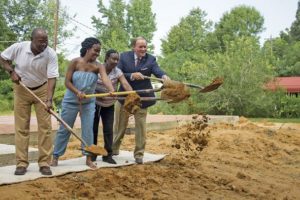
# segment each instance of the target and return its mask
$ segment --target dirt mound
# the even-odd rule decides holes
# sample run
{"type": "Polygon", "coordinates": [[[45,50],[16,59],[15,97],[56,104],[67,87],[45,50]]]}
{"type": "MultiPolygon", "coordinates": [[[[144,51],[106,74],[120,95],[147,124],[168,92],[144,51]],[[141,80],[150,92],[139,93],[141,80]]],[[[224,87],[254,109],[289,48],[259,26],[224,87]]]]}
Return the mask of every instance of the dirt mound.
{"type": "MultiPolygon", "coordinates": [[[[148,132],[146,151],[154,153],[163,153],[168,155],[161,162],[117,168],[102,168],[97,170],[70,174],[58,177],[46,178],[10,185],[0,186],[0,199],[127,199],[226,199],[230,200],[249,199],[262,199],[271,200],[276,199],[295,200],[300,198],[300,176],[299,172],[300,164],[300,125],[294,125],[286,124],[279,129],[275,126],[264,127],[259,123],[255,123],[248,121],[234,125],[223,123],[208,126],[206,117],[195,116],[191,123],[173,130],[148,132]]],[[[135,142],[134,135],[126,135],[121,148],[125,150],[133,150],[135,142]]],[[[80,144],[78,140],[74,140],[68,147],[67,153],[80,144]]],[[[99,135],[99,144],[103,144],[103,136],[99,135]]],[[[76,155],[80,154],[76,149],[76,155]]]]}

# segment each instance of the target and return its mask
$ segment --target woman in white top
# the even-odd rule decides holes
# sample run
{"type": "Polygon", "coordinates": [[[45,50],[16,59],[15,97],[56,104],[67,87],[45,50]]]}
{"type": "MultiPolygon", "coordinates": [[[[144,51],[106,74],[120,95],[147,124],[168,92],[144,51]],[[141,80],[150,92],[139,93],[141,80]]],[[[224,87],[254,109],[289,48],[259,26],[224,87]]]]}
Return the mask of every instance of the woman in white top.
{"type": "MultiPolygon", "coordinates": [[[[114,114],[114,104],[116,100],[109,100],[101,98],[96,98],[96,109],[94,119],[94,124],[93,128],[94,136],[94,144],[97,145],[98,130],[100,118],[101,116],[102,122],[104,141],[104,146],[108,153],[108,155],[102,157],[103,162],[104,161],[112,164],[116,164],[115,160],[113,160],[112,155],[113,132],[114,114]]],[[[104,65],[107,73],[108,77],[111,81],[115,91],[117,90],[118,83],[120,82],[126,91],[132,90],[132,88],[127,81],[125,77],[120,69],[116,67],[118,63],[119,59],[119,53],[115,50],[111,49],[106,52],[104,65]]],[[[97,76],[99,76],[96,87],[95,93],[105,93],[109,92],[103,83],[103,81],[100,74],[97,76]]],[[[96,160],[96,156],[93,156],[92,160],[94,161],[96,160]]]]}

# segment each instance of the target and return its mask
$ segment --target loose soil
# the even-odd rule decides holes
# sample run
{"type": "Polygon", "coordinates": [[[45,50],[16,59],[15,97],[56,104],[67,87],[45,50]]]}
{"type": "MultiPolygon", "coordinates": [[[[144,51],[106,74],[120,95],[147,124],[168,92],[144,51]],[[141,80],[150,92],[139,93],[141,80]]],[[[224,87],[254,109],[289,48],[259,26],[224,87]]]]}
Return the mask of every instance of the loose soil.
{"type": "Polygon", "coordinates": [[[133,93],[128,95],[127,95],[124,102],[124,110],[129,113],[132,114],[136,113],[139,109],[140,110],[141,103],[141,99],[140,97],[137,93],[133,93]]]}
{"type": "Polygon", "coordinates": [[[176,103],[184,100],[189,98],[190,97],[190,93],[187,87],[187,86],[180,82],[171,80],[165,80],[163,84],[163,89],[161,92],[161,98],[165,100],[168,100],[169,103],[176,103]]]}
{"type": "MultiPolygon", "coordinates": [[[[0,186],[0,193],[1,199],[164,199],[204,199],[208,200],[221,199],[237,200],[244,199],[275,199],[282,200],[299,199],[300,195],[300,124],[276,124],[264,121],[257,123],[253,123],[242,117],[236,125],[227,124],[207,125],[207,119],[195,116],[193,122],[185,126],[168,131],[147,133],[147,152],[168,154],[161,162],[115,168],[101,168],[96,170],[70,174],[52,178],[42,178],[38,180],[9,185],[0,186]]],[[[78,150],[79,142],[74,138],[69,144],[68,149],[63,159],[81,156],[78,150]]],[[[126,135],[121,149],[128,150],[134,150],[134,135],[126,135]]]]}

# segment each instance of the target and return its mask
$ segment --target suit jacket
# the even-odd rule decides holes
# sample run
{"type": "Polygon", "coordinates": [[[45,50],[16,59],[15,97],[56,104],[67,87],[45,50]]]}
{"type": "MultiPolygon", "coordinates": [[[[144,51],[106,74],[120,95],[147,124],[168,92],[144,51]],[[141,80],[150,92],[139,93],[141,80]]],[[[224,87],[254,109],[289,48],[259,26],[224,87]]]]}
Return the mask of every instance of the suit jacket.
{"type": "MultiPolygon", "coordinates": [[[[146,54],[141,60],[138,65],[139,66],[135,66],[134,51],[129,51],[121,54],[119,59],[118,68],[120,68],[124,74],[125,77],[133,89],[134,90],[148,89],[152,89],[151,81],[147,79],[141,80],[131,80],[130,78],[132,73],[136,72],[140,72],[142,74],[146,76],[151,76],[151,74],[155,75],[156,77],[161,78],[164,74],[165,76],[165,72],[161,70],[156,61],[155,57],[147,53],[146,54]]],[[[142,102],[142,108],[146,108],[150,106],[155,104],[155,101],[144,101],[146,102],[142,102]]],[[[155,95],[153,91],[152,93],[142,94],[138,94],[142,97],[155,97],[155,95]]],[[[124,89],[121,85],[119,91],[124,91],[124,89]]],[[[121,104],[125,103],[122,101],[120,101],[121,104]]]]}

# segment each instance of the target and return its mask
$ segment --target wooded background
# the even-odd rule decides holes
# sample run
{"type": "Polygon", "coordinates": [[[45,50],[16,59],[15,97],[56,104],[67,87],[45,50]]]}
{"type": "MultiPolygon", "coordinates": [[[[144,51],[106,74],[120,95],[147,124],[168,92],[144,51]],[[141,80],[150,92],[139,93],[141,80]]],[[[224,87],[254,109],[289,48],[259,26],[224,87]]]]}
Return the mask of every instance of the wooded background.
{"type": "MultiPolygon", "coordinates": [[[[299,0],[295,19],[289,28],[282,30],[279,37],[267,39],[262,45],[259,41],[259,35],[264,29],[264,18],[258,10],[250,6],[238,6],[226,12],[216,24],[207,18],[207,13],[199,8],[192,9],[187,16],[183,16],[178,24],[174,25],[167,34],[166,38],[162,39],[162,54],[157,58],[162,69],[174,80],[189,82],[201,85],[205,85],[211,82],[217,76],[224,77],[224,84],[216,91],[209,93],[201,94],[194,90],[189,100],[175,104],[167,104],[163,102],[159,102],[149,110],[152,113],[177,114],[185,114],[200,113],[230,115],[241,115],[249,117],[266,117],[287,118],[300,116],[300,98],[292,95],[288,95],[282,90],[272,92],[265,89],[265,84],[275,77],[282,76],[300,76],[300,2],[299,0]]],[[[111,0],[107,7],[99,0],[97,5],[101,18],[93,16],[92,21],[93,28],[97,30],[96,37],[100,39],[102,43],[101,61],[106,50],[113,48],[120,52],[130,50],[131,39],[137,36],[143,36],[147,39],[149,47],[148,52],[153,52],[154,46],[151,41],[156,30],[156,22],[155,13],[151,10],[152,0],[131,0],[127,3],[122,0],[111,0]]],[[[0,52],[17,41],[29,40],[32,29],[38,27],[44,27],[49,32],[49,47],[54,45],[54,17],[56,9],[56,0],[0,0],[0,52]]],[[[55,104],[58,108],[65,92],[64,79],[65,71],[69,61],[65,58],[62,42],[71,36],[76,29],[68,29],[67,25],[76,18],[67,13],[66,8],[60,7],[58,20],[58,47],[62,53],[58,53],[60,77],[55,94],[55,104]]],[[[12,84],[7,73],[1,67],[0,72],[0,111],[6,111],[13,110],[13,103],[12,84]]],[[[78,41],[79,45],[83,41],[78,41]]]]}

